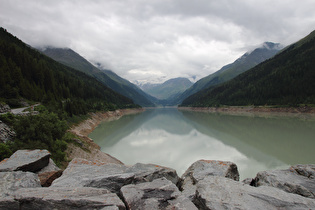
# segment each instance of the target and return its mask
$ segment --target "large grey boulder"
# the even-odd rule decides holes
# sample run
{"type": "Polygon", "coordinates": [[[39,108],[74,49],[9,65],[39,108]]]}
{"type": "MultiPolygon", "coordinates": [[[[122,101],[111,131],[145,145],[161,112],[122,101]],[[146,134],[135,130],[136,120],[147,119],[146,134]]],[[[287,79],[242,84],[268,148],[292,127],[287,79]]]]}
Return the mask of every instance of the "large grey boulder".
{"type": "Polygon", "coordinates": [[[121,195],[124,200],[126,204],[128,209],[142,209],[144,210],[149,209],[153,209],[157,210],[162,209],[185,209],[190,210],[197,209],[195,205],[191,201],[184,197],[178,189],[175,184],[165,178],[159,178],[161,179],[156,179],[151,182],[146,182],[138,184],[134,184],[123,186],[121,189],[121,195]]]}
{"type": "MultiPolygon", "coordinates": [[[[13,209],[41,209],[45,210],[56,209],[125,209],[125,205],[119,198],[116,194],[112,193],[105,189],[101,189],[91,188],[83,187],[85,188],[35,188],[21,189],[15,192],[12,197],[2,201],[0,198],[0,209],[5,209],[1,207],[5,204],[9,204],[14,205],[14,207],[18,206],[18,208],[12,208],[13,209]]],[[[10,205],[5,208],[7,210],[10,205]]]]}
{"type": "Polygon", "coordinates": [[[297,165],[285,170],[279,170],[263,171],[258,173],[254,179],[251,184],[256,187],[261,186],[270,186],[275,187],[290,193],[293,193],[315,199],[315,164],[312,165],[297,165]]]}
{"type": "Polygon", "coordinates": [[[185,172],[181,177],[181,181],[179,185],[185,196],[191,199],[195,196],[196,188],[196,184],[200,181],[209,176],[219,176],[229,178],[238,181],[239,179],[239,173],[236,164],[233,163],[228,161],[206,160],[201,160],[194,162],[185,172]]]}
{"type": "Polygon", "coordinates": [[[208,160],[200,160],[195,162],[185,171],[185,172],[182,176],[182,178],[190,177],[196,182],[203,179],[208,176],[219,176],[229,178],[234,180],[239,181],[239,173],[236,164],[228,161],[208,160]]]}
{"type": "Polygon", "coordinates": [[[134,177],[134,174],[128,174],[124,173],[127,168],[126,166],[118,164],[106,164],[101,162],[95,161],[89,161],[84,159],[76,158],[70,162],[68,166],[64,171],[61,177],[53,181],[51,187],[89,187],[104,188],[116,193],[120,190],[121,186],[131,183],[134,177]]]}
{"type": "Polygon", "coordinates": [[[146,164],[138,163],[128,168],[127,168],[125,172],[126,173],[130,173],[135,174],[135,177],[133,183],[135,183],[148,182],[159,178],[164,177],[169,180],[176,185],[179,180],[176,170],[162,166],[157,165],[153,164],[146,164]]]}
{"type": "Polygon", "coordinates": [[[104,188],[110,190],[111,192],[118,193],[121,187],[125,185],[151,181],[158,178],[164,177],[170,180],[176,184],[179,178],[177,175],[175,170],[156,165],[150,164],[141,164],[139,163],[129,167],[124,165],[98,162],[99,161],[88,161],[80,158],[76,158],[71,161],[66,169],[63,173],[61,177],[57,179],[52,183],[51,187],[60,187],[64,186],[73,187],[87,187],[104,188]]]}
{"type": "Polygon", "coordinates": [[[30,188],[41,187],[41,185],[37,174],[36,174],[29,172],[15,171],[17,172],[0,172],[0,198],[3,198],[8,196],[13,192],[21,188],[30,188]]]}
{"type": "Polygon", "coordinates": [[[315,201],[312,199],[285,192],[276,188],[264,186],[260,187],[253,187],[227,178],[216,176],[207,177],[197,183],[196,188],[196,194],[193,201],[199,209],[272,209],[315,209],[315,201]]]}
{"type": "Polygon", "coordinates": [[[14,153],[11,157],[0,162],[0,172],[9,171],[26,171],[35,172],[39,171],[43,168],[48,165],[49,161],[50,153],[46,150],[42,150],[36,149],[38,150],[19,150],[14,153]]]}

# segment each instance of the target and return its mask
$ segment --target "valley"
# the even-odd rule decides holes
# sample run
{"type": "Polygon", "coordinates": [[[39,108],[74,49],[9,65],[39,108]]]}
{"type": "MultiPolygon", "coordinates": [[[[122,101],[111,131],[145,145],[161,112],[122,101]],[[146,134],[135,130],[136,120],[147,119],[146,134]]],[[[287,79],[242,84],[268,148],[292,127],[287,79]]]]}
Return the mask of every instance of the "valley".
{"type": "Polygon", "coordinates": [[[249,0],[235,1],[191,1],[187,0],[125,1],[83,1],[63,0],[49,1],[27,0],[0,0],[0,210],[59,209],[146,210],[271,209],[315,209],[315,12],[315,1],[291,1],[275,0],[270,2],[249,0]]]}
{"type": "MultiPolygon", "coordinates": [[[[221,179],[219,189],[266,195],[273,193],[282,203],[289,195],[300,199],[301,205],[296,202],[286,205],[296,207],[300,205],[312,207],[314,203],[308,188],[294,193],[284,191],[279,194],[282,185],[277,185],[279,189],[270,186],[269,191],[262,190],[261,185],[265,185],[263,178],[277,172],[275,183],[285,180],[286,191],[288,185],[302,179],[305,183],[314,181],[297,173],[288,180],[284,179],[293,168],[304,173],[312,171],[314,162],[315,82],[314,68],[315,42],[314,32],[300,41],[282,49],[279,44],[267,42],[217,71],[193,83],[187,78],[180,77],[167,80],[163,83],[138,86],[119,76],[113,71],[96,67],[73,50],[66,48],[47,48],[40,51],[30,47],[1,27],[0,36],[0,58],[2,62],[0,66],[0,106],[1,110],[0,121],[0,167],[4,168],[0,176],[32,176],[32,183],[23,189],[3,188],[7,194],[0,194],[0,208],[8,202],[17,206],[25,206],[24,200],[39,196],[35,193],[40,191],[50,198],[50,206],[77,206],[82,200],[86,201],[91,194],[91,206],[95,200],[93,196],[96,191],[104,197],[109,196],[116,199],[114,203],[103,201],[102,205],[124,209],[130,205],[128,188],[145,187],[144,191],[149,190],[149,200],[156,199],[164,205],[156,209],[164,209],[165,203],[171,207],[180,205],[190,209],[202,209],[208,201],[213,202],[213,196],[207,197],[211,190],[203,194],[202,188],[213,189],[213,179],[221,179]],[[55,162],[61,169],[54,164],[54,171],[47,172],[52,180],[45,184],[39,184],[43,179],[42,172],[35,173],[22,171],[7,172],[18,153],[23,155],[23,159],[28,160],[28,155],[34,153],[45,154],[45,167],[55,162]],[[160,200],[163,194],[157,185],[171,186],[176,194],[176,199],[167,197],[165,202],[160,200]],[[66,192],[77,196],[75,201],[63,198],[64,203],[59,201],[59,195],[66,192]],[[198,171],[198,182],[192,183],[193,170],[198,171]],[[231,174],[233,181],[218,174],[224,173],[231,174]],[[80,172],[70,175],[74,168],[80,172]],[[57,191],[56,200],[51,196],[57,191]],[[199,192],[206,198],[198,198],[199,192]],[[167,178],[174,180],[171,185],[167,178]],[[106,188],[106,192],[97,188],[106,188]]],[[[46,204],[41,194],[36,202],[26,202],[29,206],[46,204]]],[[[6,185],[18,185],[23,179],[9,179],[5,179],[6,185]]],[[[141,197],[137,205],[142,208],[147,197],[141,197]]],[[[264,198],[263,200],[271,207],[280,206],[264,198]]],[[[238,203],[243,198],[236,198],[238,203]]],[[[247,202],[241,205],[249,206],[247,202]]]]}

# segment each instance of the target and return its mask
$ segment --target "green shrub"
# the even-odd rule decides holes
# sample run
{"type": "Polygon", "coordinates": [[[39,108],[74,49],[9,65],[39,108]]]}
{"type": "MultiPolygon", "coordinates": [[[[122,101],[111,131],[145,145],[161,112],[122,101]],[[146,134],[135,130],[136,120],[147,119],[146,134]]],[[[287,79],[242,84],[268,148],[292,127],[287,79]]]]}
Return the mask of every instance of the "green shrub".
{"type": "Polygon", "coordinates": [[[11,113],[5,113],[7,114],[0,115],[0,120],[6,124],[8,125],[12,125],[15,119],[15,116],[11,113]]]}
{"type": "Polygon", "coordinates": [[[0,143],[0,161],[11,156],[12,154],[12,152],[7,144],[3,143],[0,143]]]}
{"type": "Polygon", "coordinates": [[[46,149],[50,151],[53,159],[57,162],[61,162],[65,160],[65,154],[63,153],[67,148],[67,142],[62,140],[65,133],[68,127],[66,121],[60,120],[57,114],[46,111],[37,115],[32,115],[28,116],[18,117],[14,124],[14,129],[17,135],[14,142],[12,146],[12,150],[15,151],[19,149],[46,149]]]}

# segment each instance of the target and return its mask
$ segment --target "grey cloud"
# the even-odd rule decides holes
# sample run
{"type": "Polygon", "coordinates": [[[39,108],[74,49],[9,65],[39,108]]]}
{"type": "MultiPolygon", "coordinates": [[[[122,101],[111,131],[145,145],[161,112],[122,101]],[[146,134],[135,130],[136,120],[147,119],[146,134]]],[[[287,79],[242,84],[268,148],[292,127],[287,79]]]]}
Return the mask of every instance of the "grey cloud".
{"type": "Polygon", "coordinates": [[[100,63],[104,68],[111,69],[126,79],[157,82],[172,78],[181,76],[199,79],[219,69],[224,65],[233,61],[252,47],[267,41],[281,42],[283,44],[289,44],[306,35],[314,29],[315,15],[312,10],[315,6],[315,2],[311,0],[300,1],[296,0],[273,0],[259,1],[245,0],[241,1],[187,0],[108,0],[104,1],[92,0],[88,1],[80,0],[73,1],[69,0],[42,1],[30,0],[26,1],[20,0],[0,0],[0,24],[22,40],[35,47],[51,46],[60,47],[69,47],[94,63],[100,63]]]}

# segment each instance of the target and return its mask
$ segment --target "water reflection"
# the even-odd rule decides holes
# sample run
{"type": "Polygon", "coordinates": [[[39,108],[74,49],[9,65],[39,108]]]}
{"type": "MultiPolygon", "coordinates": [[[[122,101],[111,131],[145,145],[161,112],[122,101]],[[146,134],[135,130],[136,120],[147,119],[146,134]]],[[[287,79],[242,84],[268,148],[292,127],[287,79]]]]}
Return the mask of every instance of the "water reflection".
{"type": "Polygon", "coordinates": [[[194,127],[204,134],[212,136],[215,138],[219,139],[226,144],[234,147],[248,156],[255,157],[257,156],[257,151],[252,151],[246,148],[245,145],[258,150],[265,155],[278,159],[287,164],[311,163],[315,163],[315,156],[314,152],[315,144],[315,119],[305,119],[287,116],[288,117],[264,116],[266,117],[244,116],[236,116],[224,114],[193,112],[183,111],[184,116],[191,120],[195,124],[194,127]]]}
{"type": "Polygon", "coordinates": [[[158,164],[176,169],[180,176],[193,162],[200,159],[221,160],[228,160],[236,163],[241,174],[241,178],[254,177],[257,172],[263,170],[286,167],[291,164],[304,163],[314,163],[315,158],[313,151],[315,144],[314,138],[315,134],[315,125],[314,121],[305,121],[294,118],[272,118],[237,116],[183,111],[181,112],[175,109],[154,109],[135,115],[127,115],[116,121],[106,122],[100,125],[90,136],[96,143],[100,145],[103,151],[116,157],[126,164],[134,164],[137,162],[158,164]]]}

